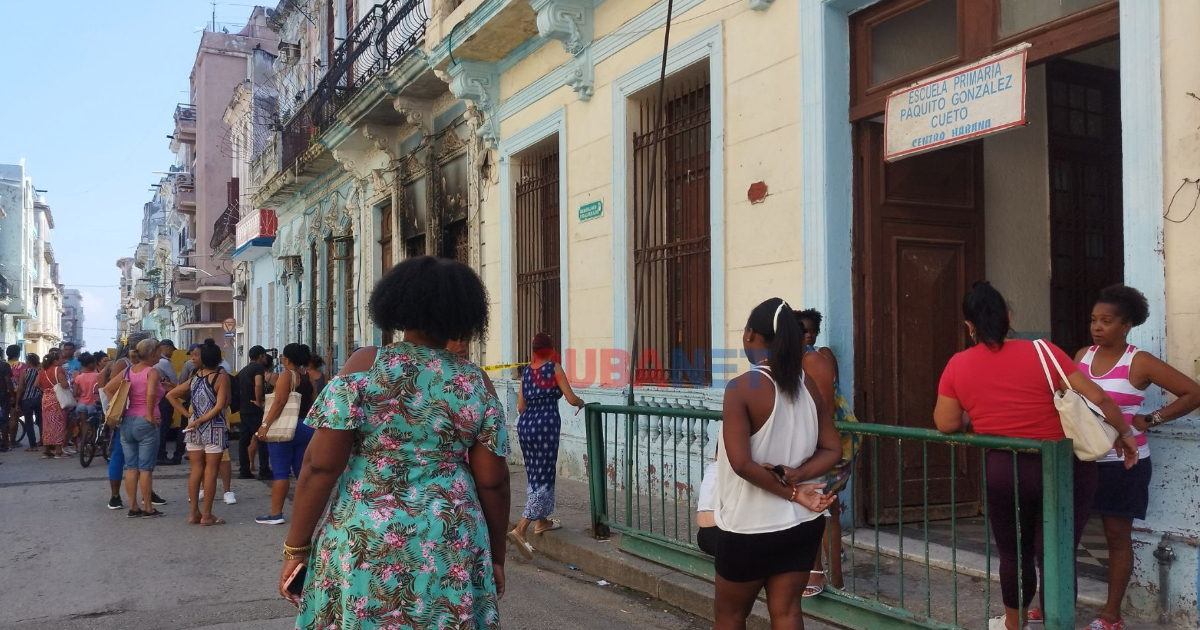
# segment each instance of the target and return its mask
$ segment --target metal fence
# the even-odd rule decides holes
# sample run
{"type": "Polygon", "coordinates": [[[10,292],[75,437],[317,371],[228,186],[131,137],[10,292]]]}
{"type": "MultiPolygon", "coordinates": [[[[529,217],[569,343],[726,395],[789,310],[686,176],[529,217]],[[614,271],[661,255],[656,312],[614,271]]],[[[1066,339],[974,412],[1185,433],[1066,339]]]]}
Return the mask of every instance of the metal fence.
{"type": "MultiPolygon", "coordinates": [[[[1003,613],[997,587],[991,580],[994,562],[989,532],[983,529],[982,554],[976,554],[973,574],[963,573],[959,553],[963,519],[973,512],[987,513],[987,496],[982,487],[989,451],[1011,454],[1015,481],[1018,454],[1037,454],[1042,464],[1041,526],[1044,549],[1041,598],[1048,630],[1066,630],[1074,627],[1073,458],[1070,441],[1039,441],[970,434],[947,435],[931,430],[859,423],[839,423],[838,430],[860,436],[860,455],[853,489],[856,495],[844,520],[850,526],[841,539],[846,553],[843,590],[828,585],[821,596],[804,600],[805,612],[853,628],[924,628],[950,630],[985,627],[988,617],[1003,613]],[[949,462],[948,489],[933,471],[938,461],[949,462]],[[930,502],[937,496],[949,497],[949,509],[930,502]],[[931,535],[931,524],[943,534],[931,535]]],[[[721,416],[717,411],[645,406],[589,405],[586,412],[587,461],[593,533],[602,539],[618,531],[622,550],[712,580],[712,559],[696,547],[695,508],[705,465],[714,459],[721,416]]],[[[1036,561],[1018,554],[1018,565],[1036,561]]]]}

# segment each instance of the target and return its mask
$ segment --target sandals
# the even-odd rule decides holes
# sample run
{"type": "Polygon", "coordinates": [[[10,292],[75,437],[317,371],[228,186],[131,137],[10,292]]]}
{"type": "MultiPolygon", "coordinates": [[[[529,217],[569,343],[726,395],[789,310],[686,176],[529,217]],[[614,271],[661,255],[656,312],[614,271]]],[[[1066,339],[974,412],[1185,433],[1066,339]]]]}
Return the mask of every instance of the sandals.
{"type": "MultiPolygon", "coordinates": [[[[807,598],[816,596],[820,594],[825,590],[825,584],[815,585],[810,584],[803,589],[802,597],[807,598]]],[[[820,574],[824,580],[826,574],[824,571],[810,571],[810,575],[815,574],[820,574]]]]}
{"type": "Polygon", "coordinates": [[[213,526],[225,525],[226,521],[221,518],[215,518],[214,520],[207,522],[201,520],[199,524],[206,527],[213,526]]]}
{"type": "Polygon", "coordinates": [[[561,529],[562,527],[561,521],[555,519],[551,519],[551,525],[547,527],[541,528],[534,528],[534,533],[538,535],[548,531],[553,531],[561,529]]]}
{"type": "Polygon", "coordinates": [[[533,559],[534,548],[529,543],[523,539],[514,531],[510,531],[507,536],[510,541],[515,545],[522,556],[529,560],[533,559]]]}
{"type": "Polygon", "coordinates": [[[166,515],[157,509],[154,509],[148,512],[143,511],[142,518],[148,518],[161,517],[166,515]]]}

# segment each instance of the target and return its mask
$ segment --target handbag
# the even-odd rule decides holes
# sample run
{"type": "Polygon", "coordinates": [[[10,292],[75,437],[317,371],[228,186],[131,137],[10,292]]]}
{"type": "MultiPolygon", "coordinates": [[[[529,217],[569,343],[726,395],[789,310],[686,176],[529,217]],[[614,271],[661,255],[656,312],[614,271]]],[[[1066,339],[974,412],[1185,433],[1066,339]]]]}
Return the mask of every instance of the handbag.
{"type": "Polygon", "coordinates": [[[108,402],[108,407],[105,413],[105,425],[111,428],[115,428],[119,426],[122,418],[128,408],[129,402],[128,397],[130,385],[129,378],[129,368],[124,371],[122,381],[117,391],[108,402]]]}
{"type": "Polygon", "coordinates": [[[1115,428],[1105,422],[1103,413],[1080,393],[1069,387],[1064,391],[1060,391],[1055,382],[1047,364],[1047,356],[1053,365],[1062,381],[1067,384],[1067,377],[1044,340],[1036,340],[1034,344],[1054,397],[1054,403],[1059,415],[1064,433],[1073,443],[1073,449],[1076,457],[1082,461],[1096,461],[1108,456],[1119,436],[1115,428]]]}
{"type": "MultiPolygon", "coordinates": [[[[299,416],[301,401],[301,395],[295,389],[296,376],[293,376],[293,386],[287,396],[285,404],[278,418],[268,426],[267,434],[262,440],[268,442],[288,442],[294,438],[299,416]]],[[[278,391],[265,395],[264,408],[270,410],[273,406],[278,391]]]]}
{"type": "Polygon", "coordinates": [[[55,395],[61,408],[65,411],[73,410],[77,406],[77,402],[70,388],[60,382],[55,382],[53,388],[55,395]]]}

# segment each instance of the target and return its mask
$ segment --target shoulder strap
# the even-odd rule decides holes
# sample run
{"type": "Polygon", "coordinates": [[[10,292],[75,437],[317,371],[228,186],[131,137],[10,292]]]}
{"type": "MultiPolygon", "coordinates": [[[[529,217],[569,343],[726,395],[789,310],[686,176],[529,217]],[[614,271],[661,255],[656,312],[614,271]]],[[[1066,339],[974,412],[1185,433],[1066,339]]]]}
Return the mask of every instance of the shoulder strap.
{"type": "Polygon", "coordinates": [[[1055,385],[1054,381],[1047,364],[1047,356],[1054,366],[1063,383],[1069,382],[1064,372],[1049,348],[1045,340],[1039,339],[1033,342],[1049,384],[1053,393],[1059,392],[1059,387],[1055,385]]]}

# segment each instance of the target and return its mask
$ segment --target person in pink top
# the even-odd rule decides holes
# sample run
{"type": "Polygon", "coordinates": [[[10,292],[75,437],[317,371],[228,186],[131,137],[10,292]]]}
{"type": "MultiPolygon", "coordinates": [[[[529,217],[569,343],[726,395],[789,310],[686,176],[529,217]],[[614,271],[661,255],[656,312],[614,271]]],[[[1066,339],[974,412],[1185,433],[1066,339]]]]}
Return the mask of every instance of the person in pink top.
{"type": "Polygon", "coordinates": [[[121,421],[120,436],[125,462],[125,478],[126,488],[131,500],[131,508],[128,513],[129,518],[164,516],[162,512],[153,507],[152,474],[156,463],[160,420],[158,413],[158,402],[162,395],[156,366],[159,358],[158,348],[159,342],[151,337],[140,341],[136,348],[139,362],[114,375],[105,388],[105,393],[111,401],[117,393],[123,381],[129,381],[128,404],[121,421]],[[139,507],[137,499],[140,487],[143,507],[139,507]]]}
{"type": "MultiPolygon", "coordinates": [[[[99,382],[100,374],[97,370],[95,357],[87,352],[80,357],[81,371],[75,377],[73,386],[74,394],[77,400],[77,405],[75,409],[80,427],[86,427],[90,415],[98,411],[99,399],[99,382]]],[[[86,430],[81,432],[86,435],[86,430]]]]}
{"type": "MultiPolygon", "coordinates": [[[[1031,341],[1010,339],[1010,313],[1004,297],[987,282],[976,282],[963,299],[963,313],[968,332],[975,345],[952,356],[941,377],[933,420],[938,430],[946,434],[969,430],[981,434],[1040,440],[1062,440],[1065,436],[1036,346],[1031,341]],[[964,410],[971,420],[969,425],[964,422],[964,410]]],[[[987,515],[1000,560],[999,573],[1005,616],[990,620],[987,630],[1018,630],[1041,614],[1028,614],[1039,585],[1036,567],[1041,565],[1042,485],[1042,462],[1038,454],[993,449],[987,451],[985,473],[987,515]]],[[[1078,371],[1068,355],[1050,343],[1051,355],[1066,375],[1066,382],[1057,383],[1059,388],[1072,387],[1104,412],[1105,419],[1121,436],[1115,445],[1126,457],[1131,467],[1137,456],[1131,431],[1118,407],[1102,389],[1078,371]]],[[[1074,460],[1074,543],[1078,545],[1097,487],[1096,463],[1074,460]]]]}
{"type": "Polygon", "coordinates": [[[1108,591],[1106,605],[1086,630],[1123,630],[1125,626],[1121,612],[1121,606],[1133,569],[1132,521],[1146,518],[1150,483],[1153,471],[1146,431],[1186,415],[1200,407],[1200,384],[1149,353],[1128,343],[1127,337],[1132,328],[1145,322],[1150,314],[1147,299],[1139,290],[1122,285],[1114,285],[1103,290],[1092,311],[1090,327],[1094,345],[1080,350],[1076,356],[1080,371],[1098,384],[1120,407],[1126,421],[1132,426],[1138,454],[1137,462],[1131,469],[1125,466],[1115,451],[1098,463],[1099,485],[1106,490],[1095,494],[1091,514],[1101,517],[1108,545],[1108,591]],[[1140,413],[1147,388],[1152,385],[1160,386],[1176,397],[1175,401],[1149,414],[1140,413]]]}

